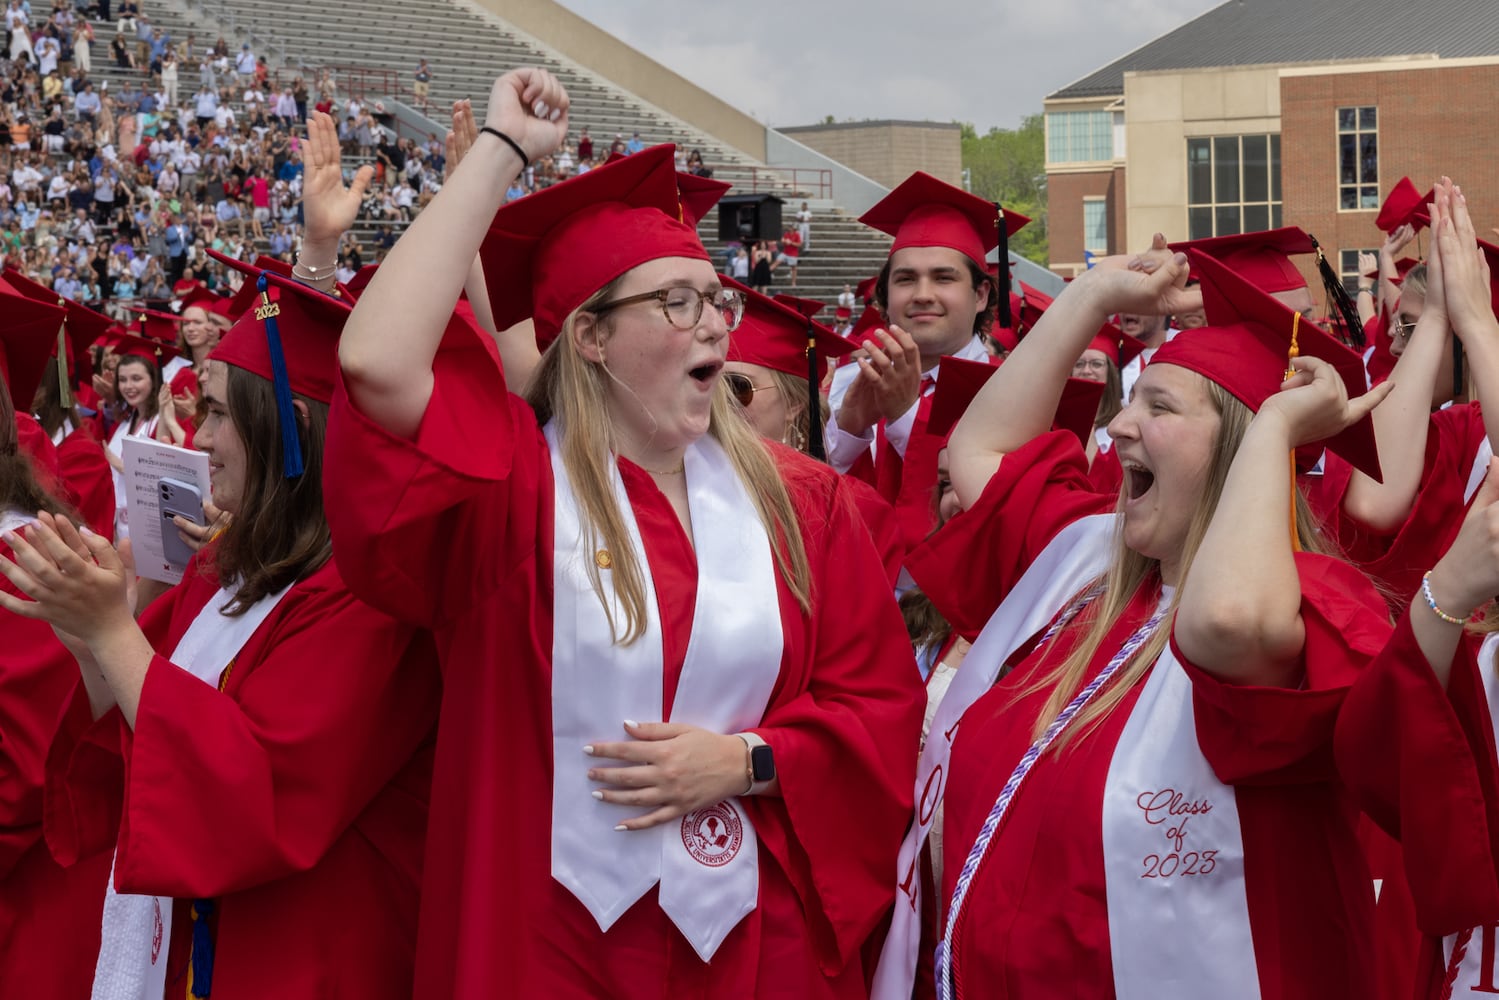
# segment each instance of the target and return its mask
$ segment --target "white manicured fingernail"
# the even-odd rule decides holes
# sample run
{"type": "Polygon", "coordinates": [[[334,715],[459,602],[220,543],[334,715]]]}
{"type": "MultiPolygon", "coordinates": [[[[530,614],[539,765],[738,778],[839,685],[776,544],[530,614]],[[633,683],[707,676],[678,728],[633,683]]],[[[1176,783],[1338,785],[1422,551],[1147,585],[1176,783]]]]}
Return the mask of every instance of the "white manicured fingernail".
{"type": "Polygon", "coordinates": [[[540,117],[544,115],[546,111],[546,105],[544,101],[538,99],[533,105],[533,114],[538,117],[540,117]]]}
{"type": "Polygon", "coordinates": [[[549,120],[556,122],[560,117],[562,113],[561,108],[553,109],[552,110],[549,116],[549,120]]]}
{"type": "Polygon", "coordinates": [[[624,832],[628,830],[628,829],[624,824],[620,824],[613,828],[617,832],[624,832]]]}
{"type": "Polygon", "coordinates": [[[602,791],[598,790],[593,790],[591,793],[592,797],[597,800],[603,800],[604,796],[602,791]]]}
{"type": "Polygon", "coordinates": [[[633,720],[627,719],[623,721],[625,726],[631,728],[637,728],[640,724],[633,720]]]}
{"type": "Polygon", "coordinates": [[[585,745],[582,749],[585,754],[591,756],[595,755],[595,750],[594,746],[590,745],[585,745]]]}

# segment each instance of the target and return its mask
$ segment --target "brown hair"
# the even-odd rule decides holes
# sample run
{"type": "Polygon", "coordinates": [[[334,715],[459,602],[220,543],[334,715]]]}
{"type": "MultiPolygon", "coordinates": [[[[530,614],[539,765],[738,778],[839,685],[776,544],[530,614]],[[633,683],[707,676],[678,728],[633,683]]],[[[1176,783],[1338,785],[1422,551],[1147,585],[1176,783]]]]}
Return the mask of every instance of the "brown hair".
{"type": "Polygon", "coordinates": [[[223,587],[238,579],[237,594],[223,611],[232,617],[245,613],[253,603],[286,587],[321,567],[331,556],[330,536],[323,505],[322,470],[329,405],[294,394],[307,407],[307,419],[298,419],[298,434],[304,461],[304,473],[296,479],[284,478],[279,416],[272,382],[231,365],[227,367],[226,406],[228,417],[243,442],[246,464],[240,510],[215,544],[213,566],[223,587]]]}
{"type": "Polygon", "coordinates": [[[1094,422],[1095,429],[1106,427],[1123,409],[1122,375],[1119,368],[1111,358],[1106,358],[1105,388],[1101,398],[1094,422]]]}
{"type": "Polygon", "coordinates": [[[20,448],[15,413],[7,387],[0,381],[0,512],[13,511],[30,516],[41,510],[73,516],[72,512],[63,501],[48,492],[38,475],[34,460],[20,448]]]}
{"type": "Polygon", "coordinates": [[[32,404],[32,409],[39,423],[49,436],[56,435],[70,418],[76,427],[80,421],[75,409],[62,406],[58,362],[55,356],[47,361],[43,377],[32,404]]]}
{"type": "MultiPolygon", "coordinates": [[[[975,316],[973,334],[982,336],[987,335],[994,324],[997,314],[997,292],[996,283],[985,270],[979,267],[965,255],[963,259],[969,273],[973,289],[977,291],[983,285],[987,284],[989,289],[986,306],[975,316]]],[[[888,257],[878,276],[874,292],[876,304],[882,314],[888,317],[888,286],[892,265],[892,259],[888,257]]]]}
{"type": "MultiPolygon", "coordinates": [[[[154,360],[135,354],[126,354],[119,358],[114,375],[116,399],[123,402],[119,384],[120,372],[128,365],[134,364],[145,367],[151,377],[151,389],[143,403],[145,413],[143,421],[148,421],[158,415],[159,405],[159,393],[164,381],[162,369],[154,360]]],[[[129,414],[129,424],[133,431],[136,427],[137,411],[132,407],[129,414]]]]}
{"type": "MultiPolygon", "coordinates": [[[[1181,579],[1167,615],[1133,656],[1057,737],[1047,752],[1059,751],[1070,741],[1088,732],[1110,713],[1163,652],[1170,637],[1181,587],[1190,572],[1193,558],[1209,527],[1240,444],[1255,414],[1218,384],[1202,378],[1209,400],[1221,419],[1202,490],[1183,545],[1181,579]]],[[[1015,693],[1012,704],[1036,692],[1050,689],[1050,695],[1034,725],[1032,739],[1038,739],[1080,689],[1082,680],[1105,639],[1141,587],[1159,584],[1159,561],[1127,548],[1123,539],[1123,517],[1116,517],[1112,560],[1103,577],[1103,591],[1066,628],[1085,630],[1082,640],[1063,662],[1043,672],[1015,693]]],[[[1327,548],[1301,492],[1293,485],[1297,532],[1304,551],[1327,553],[1327,548]]]]}
{"type": "MultiPolygon", "coordinates": [[[[594,561],[585,561],[592,585],[603,606],[616,642],[627,645],[642,636],[647,618],[644,578],[629,539],[623,514],[616,503],[609,473],[609,456],[617,450],[606,387],[610,377],[602,365],[585,359],[574,343],[574,327],[580,314],[590,312],[613,297],[623,278],[610,282],[565,319],[561,334],[544,352],[526,390],[526,399],[543,425],[556,416],[560,427],[561,459],[575,490],[589,548],[603,548],[614,553],[612,577],[624,620],[618,622],[604,592],[602,577],[594,561]]],[[[805,612],[811,610],[811,575],[795,509],[769,449],[739,412],[722,382],[713,395],[708,432],[723,448],[754,503],[773,546],[777,568],[805,612]]],[[[613,313],[606,313],[595,320],[606,337],[613,329],[613,313]]]]}

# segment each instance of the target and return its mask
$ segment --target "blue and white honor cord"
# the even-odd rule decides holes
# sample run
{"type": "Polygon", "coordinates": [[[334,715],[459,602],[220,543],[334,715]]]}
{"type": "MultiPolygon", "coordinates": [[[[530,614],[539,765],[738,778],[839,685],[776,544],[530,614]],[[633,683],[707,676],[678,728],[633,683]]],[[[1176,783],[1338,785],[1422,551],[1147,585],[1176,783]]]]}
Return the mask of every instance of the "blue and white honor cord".
{"type": "MultiPolygon", "coordinates": [[[[1124,644],[1101,672],[1076,695],[1020,759],[987,816],[956,880],[953,896],[948,909],[945,932],[936,952],[936,981],[940,1000],[954,1000],[954,987],[951,965],[956,924],[970,885],[1011,802],[1040,756],[1078,713],[1155,631],[1167,613],[1168,608],[1160,608],[1124,644]]],[[[1095,587],[1068,609],[1048,631],[1037,648],[1044,646],[1099,590],[1095,587]]]]}

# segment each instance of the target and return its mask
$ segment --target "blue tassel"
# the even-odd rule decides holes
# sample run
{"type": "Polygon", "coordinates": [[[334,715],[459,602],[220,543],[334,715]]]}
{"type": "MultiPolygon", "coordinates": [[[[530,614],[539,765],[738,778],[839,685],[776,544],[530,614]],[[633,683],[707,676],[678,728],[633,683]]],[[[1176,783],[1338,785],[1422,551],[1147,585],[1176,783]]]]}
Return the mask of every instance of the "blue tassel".
{"type": "Polygon", "coordinates": [[[268,285],[266,275],[262,272],[257,281],[257,289],[261,296],[261,304],[256,311],[257,317],[264,323],[273,376],[273,383],[280,423],[285,478],[292,479],[301,476],[305,470],[299,439],[297,421],[283,348],[278,326],[279,304],[271,302],[267,293],[268,285]]]}
{"type": "Polygon", "coordinates": [[[192,905],[193,918],[191,963],[192,979],[191,996],[199,998],[210,997],[211,993],[214,962],[214,944],[208,921],[214,912],[215,904],[211,899],[195,899],[192,905]]]}

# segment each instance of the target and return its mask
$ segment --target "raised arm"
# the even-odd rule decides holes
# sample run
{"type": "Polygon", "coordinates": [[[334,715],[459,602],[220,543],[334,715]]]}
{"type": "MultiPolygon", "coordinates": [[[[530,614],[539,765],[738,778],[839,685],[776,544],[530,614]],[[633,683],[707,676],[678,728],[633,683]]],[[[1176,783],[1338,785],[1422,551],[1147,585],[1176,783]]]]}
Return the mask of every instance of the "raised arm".
{"type": "Polygon", "coordinates": [[[949,458],[952,483],[965,510],[977,500],[1003,457],[1049,429],[1062,391],[1076,361],[1111,313],[1122,311],[1168,314],[1201,307],[1200,292],[1184,288],[1189,268],[1184,255],[1178,254],[1148,273],[1129,268],[1129,257],[1107,258],[1079,276],[1063,290],[1032,331],[978,393],[949,438],[949,458]]]}
{"type": "Polygon", "coordinates": [[[1295,666],[1306,639],[1300,612],[1301,590],[1290,540],[1289,503],[1293,486],[1289,456],[1297,446],[1326,439],[1362,417],[1391,391],[1388,382],[1351,401],[1342,382],[1332,365],[1314,357],[1297,357],[1292,363],[1297,373],[1280,392],[1265,401],[1244,436],[1203,539],[1181,584],[1173,636],[1187,660],[1229,683],[1281,687],[1295,685],[1295,666]]]}
{"type": "MultiPolygon", "coordinates": [[[[460,167],[391,251],[345,325],[339,349],[345,383],[354,405],[393,434],[409,437],[416,433],[433,387],[431,365],[453,307],[508,184],[522,169],[521,159],[508,143],[489,132],[481,132],[460,167]]],[[[515,141],[531,160],[558,148],[568,128],[568,97],[559,83],[545,70],[530,68],[509,72],[497,80],[491,92],[486,124],[515,141]]]]}
{"type": "MultiPolygon", "coordinates": [[[[1385,403],[1372,416],[1384,482],[1378,483],[1363,473],[1354,469],[1343,499],[1343,510],[1354,520],[1383,533],[1393,531],[1406,521],[1419,490],[1424,469],[1431,405],[1450,330],[1442,279],[1444,259],[1435,238],[1428,263],[1428,283],[1426,301],[1414,331],[1406,337],[1404,348],[1389,379],[1395,386],[1385,403]]],[[[1445,177],[1437,187],[1436,202],[1431,209],[1434,234],[1449,226],[1450,182],[1445,177]]],[[[1399,228],[1381,251],[1381,263],[1390,259],[1389,246],[1398,244],[1399,228]]],[[[1391,306],[1390,316],[1398,312],[1391,306]]]]}
{"type": "Polygon", "coordinates": [[[1433,238],[1433,257],[1440,251],[1447,309],[1453,330],[1460,339],[1484,417],[1485,431],[1491,443],[1499,440],[1499,319],[1494,314],[1490,271],[1484,251],[1478,245],[1475,231],[1462,190],[1449,185],[1445,223],[1433,238]]]}

